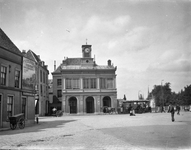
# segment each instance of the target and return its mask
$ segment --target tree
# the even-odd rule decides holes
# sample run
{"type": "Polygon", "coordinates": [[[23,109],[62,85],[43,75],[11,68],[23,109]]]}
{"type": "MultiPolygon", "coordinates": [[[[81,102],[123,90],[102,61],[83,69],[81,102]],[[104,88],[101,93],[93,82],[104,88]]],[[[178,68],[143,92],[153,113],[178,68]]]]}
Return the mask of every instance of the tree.
{"type": "Polygon", "coordinates": [[[167,84],[166,82],[164,86],[160,85],[155,85],[153,90],[151,91],[151,95],[153,95],[155,99],[156,105],[157,106],[164,106],[168,105],[171,100],[172,100],[171,97],[171,92],[170,83],[168,82],[167,84]]]}
{"type": "Polygon", "coordinates": [[[168,82],[163,85],[165,86],[159,85],[155,85],[153,90],[149,94],[149,96],[154,96],[156,104],[156,106],[164,106],[162,105],[166,106],[169,105],[170,102],[174,102],[175,104],[184,105],[191,105],[191,85],[184,87],[184,89],[177,93],[171,91],[170,84],[169,82],[168,82]]]}

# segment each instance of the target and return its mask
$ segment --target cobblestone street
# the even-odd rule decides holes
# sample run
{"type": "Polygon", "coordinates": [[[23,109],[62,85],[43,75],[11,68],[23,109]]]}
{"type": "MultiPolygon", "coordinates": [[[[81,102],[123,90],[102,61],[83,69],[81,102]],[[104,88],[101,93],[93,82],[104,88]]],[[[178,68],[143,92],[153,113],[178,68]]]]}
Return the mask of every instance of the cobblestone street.
{"type": "Polygon", "coordinates": [[[104,150],[117,149],[123,150],[130,149],[142,149],[186,149],[191,149],[191,112],[181,112],[181,115],[175,115],[175,122],[171,122],[170,113],[156,113],[138,114],[135,116],[129,116],[128,114],[122,115],[74,115],[58,117],[40,117],[40,123],[32,126],[28,126],[23,129],[0,131],[0,148],[3,149],[68,149],[74,150],[72,149],[100,149],[104,150]]]}

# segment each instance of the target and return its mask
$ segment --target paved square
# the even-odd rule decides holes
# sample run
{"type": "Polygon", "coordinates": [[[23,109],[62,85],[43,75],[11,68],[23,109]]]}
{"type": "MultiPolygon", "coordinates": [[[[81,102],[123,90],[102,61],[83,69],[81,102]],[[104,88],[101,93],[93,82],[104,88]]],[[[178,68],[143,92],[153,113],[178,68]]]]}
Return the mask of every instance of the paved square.
{"type": "Polygon", "coordinates": [[[86,150],[93,149],[105,150],[116,149],[123,150],[130,149],[134,150],[135,149],[146,149],[144,150],[153,149],[178,149],[191,149],[191,112],[181,112],[181,115],[175,115],[175,122],[171,122],[171,117],[169,113],[156,113],[136,114],[136,116],[130,116],[127,114],[119,115],[121,114],[111,115],[73,115],[58,117],[41,117],[39,121],[41,122],[32,126],[28,126],[21,130],[21,129],[2,131],[0,131],[0,148],[4,149],[68,149],[75,150],[88,149],[86,150]]]}

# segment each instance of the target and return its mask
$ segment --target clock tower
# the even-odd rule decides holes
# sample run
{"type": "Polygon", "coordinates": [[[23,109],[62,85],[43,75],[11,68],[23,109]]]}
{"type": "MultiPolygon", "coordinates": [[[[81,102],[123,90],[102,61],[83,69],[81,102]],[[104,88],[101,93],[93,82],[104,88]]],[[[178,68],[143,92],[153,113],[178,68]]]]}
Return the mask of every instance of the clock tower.
{"type": "Polygon", "coordinates": [[[91,50],[91,45],[82,45],[82,54],[83,56],[81,57],[86,58],[91,58],[91,52],[92,48],[91,50]]]}

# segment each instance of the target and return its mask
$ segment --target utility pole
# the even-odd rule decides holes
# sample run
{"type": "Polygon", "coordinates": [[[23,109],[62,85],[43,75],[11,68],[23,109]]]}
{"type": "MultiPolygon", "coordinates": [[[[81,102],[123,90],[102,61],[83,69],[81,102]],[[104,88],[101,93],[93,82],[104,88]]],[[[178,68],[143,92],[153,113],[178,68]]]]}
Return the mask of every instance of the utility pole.
{"type": "Polygon", "coordinates": [[[163,87],[162,82],[165,80],[161,80],[161,100],[162,106],[162,110],[163,112],[164,104],[163,94],[163,90],[162,85],[163,87]]]}

